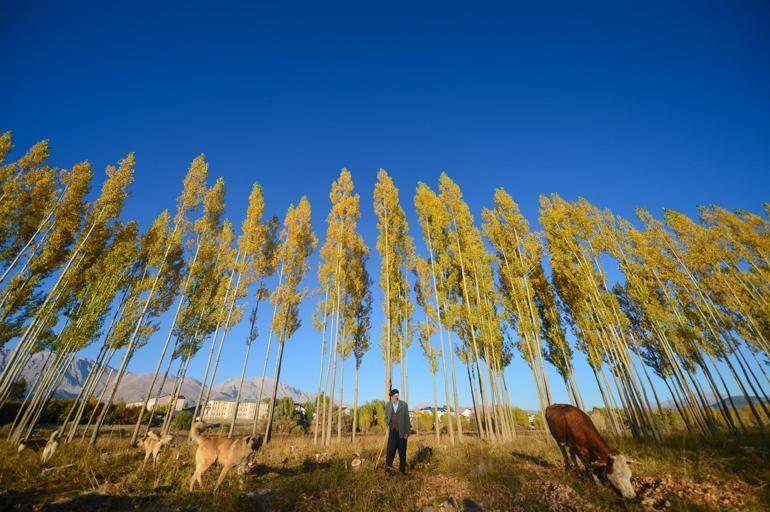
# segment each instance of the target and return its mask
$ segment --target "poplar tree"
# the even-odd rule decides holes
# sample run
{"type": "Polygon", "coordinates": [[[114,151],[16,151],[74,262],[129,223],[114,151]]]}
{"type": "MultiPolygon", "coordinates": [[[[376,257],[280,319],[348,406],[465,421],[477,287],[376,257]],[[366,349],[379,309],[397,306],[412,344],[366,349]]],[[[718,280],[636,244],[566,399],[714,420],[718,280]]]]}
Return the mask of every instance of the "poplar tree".
{"type": "MultiPolygon", "coordinates": [[[[320,250],[321,258],[318,271],[319,279],[328,293],[329,308],[324,303],[324,309],[329,312],[329,318],[331,322],[329,355],[326,372],[324,394],[330,397],[329,404],[324,403],[319,419],[323,420],[322,437],[324,444],[330,444],[337,369],[337,355],[342,356],[344,370],[344,360],[350,353],[355,342],[353,330],[356,324],[354,320],[356,309],[364,299],[364,289],[359,280],[368,277],[362,268],[360,259],[368,257],[368,250],[356,231],[360,212],[360,196],[353,193],[354,187],[350,172],[343,168],[338,178],[332,185],[329,197],[332,205],[327,218],[327,230],[326,241],[320,250]]],[[[340,397],[338,416],[338,438],[341,438],[341,413],[342,401],[340,397]]],[[[342,396],[343,383],[341,371],[340,396],[342,396]]],[[[326,318],[322,323],[325,331],[326,318]]],[[[324,363],[322,352],[321,365],[324,363]]]]}
{"type": "MultiPolygon", "coordinates": [[[[65,370],[78,352],[90,344],[100,336],[104,320],[116,295],[127,285],[131,275],[131,268],[138,253],[136,224],[131,222],[126,225],[119,225],[110,246],[99,259],[86,271],[85,286],[76,292],[74,299],[78,306],[65,312],[66,325],[48,348],[56,354],[46,373],[41,374],[43,378],[36,391],[11,438],[16,442],[30,437],[45,407],[64,376],[65,370]]],[[[78,401],[74,401],[61,427],[65,427],[75,410],[78,401]]]]}
{"type": "Polygon", "coordinates": [[[541,321],[541,336],[546,342],[544,358],[556,368],[563,380],[573,404],[579,408],[584,409],[581,393],[574,377],[573,356],[573,350],[567,340],[561,315],[561,306],[558,302],[553,288],[545,273],[541,261],[533,267],[529,277],[531,282],[534,294],[534,299],[541,321]]]}
{"type": "MultiPolygon", "coordinates": [[[[210,398],[224,343],[224,335],[230,327],[234,314],[237,319],[242,313],[242,309],[234,307],[238,298],[238,294],[243,295],[243,289],[239,286],[240,276],[238,271],[240,264],[240,251],[233,247],[235,235],[232,223],[226,219],[223,224],[218,241],[218,250],[215,264],[212,268],[213,273],[212,292],[208,303],[200,302],[201,306],[207,307],[206,316],[208,329],[204,331],[201,342],[211,334],[211,344],[198,399],[196,405],[194,417],[200,412],[204,414],[210,398]],[[220,332],[224,333],[220,340],[220,332]]],[[[195,324],[190,339],[199,339],[197,322],[195,324]]]]}
{"type": "Polygon", "coordinates": [[[554,194],[551,199],[541,197],[541,223],[545,227],[556,287],[569,312],[569,318],[581,341],[577,346],[587,353],[605,401],[609,408],[615,400],[603,369],[603,358],[607,360],[618,393],[617,397],[623,406],[622,410],[630,424],[634,435],[661,437],[635,363],[629,354],[628,330],[630,322],[621,310],[617,298],[609,288],[600,260],[603,253],[611,251],[613,238],[605,227],[613,222],[606,212],[600,212],[582,199],[572,205],[554,194]]]}
{"type": "Polygon", "coordinates": [[[238,245],[242,248],[244,263],[242,285],[246,287],[253,283],[257,283],[257,288],[255,294],[255,303],[249,316],[250,326],[246,342],[246,352],[244,359],[228,436],[231,437],[233,433],[251,346],[258,334],[256,326],[258,307],[261,301],[268,297],[269,292],[263,281],[275,272],[275,255],[277,242],[276,237],[278,222],[275,216],[263,222],[262,217],[264,209],[264,197],[260,186],[256,183],[252,189],[247,214],[242,227],[242,235],[238,245]]]}
{"type": "Polygon", "coordinates": [[[537,307],[531,276],[534,270],[541,266],[542,248],[538,239],[529,230],[529,224],[520,212],[518,206],[504,190],[500,188],[495,191],[494,210],[485,209],[482,213],[484,221],[484,232],[495,249],[499,274],[499,290],[502,306],[511,325],[517,329],[521,342],[518,347],[533,372],[542,412],[551,403],[550,391],[545,372],[542,343],[540,335],[542,323],[537,307]]]}
{"type": "Polygon", "coordinates": [[[359,372],[364,356],[370,348],[370,339],[372,300],[371,286],[372,282],[366,267],[370,250],[364,245],[363,240],[359,238],[359,243],[355,245],[350,271],[350,292],[349,309],[345,316],[348,323],[346,331],[350,332],[353,344],[352,349],[355,361],[354,405],[353,410],[352,439],[355,443],[358,420],[358,395],[359,372]]]}
{"type": "MultiPolygon", "coordinates": [[[[425,320],[418,323],[419,340],[424,356],[427,361],[432,378],[433,394],[433,418],[437,442],[440,442],[440,433],[438,413],[436,385],[436,375],[438,371],[438,358],[439,352],[433,347],[431,339],[436,331],[436,309],[432,308],[429,300],[431,287],[430,282],[430,272],[428,264],[423,258],[417,258],[415,265],[415,271],[417,278],[415,284],[416,303],[421,306],[425,315],[425,320]]],[[[447,406],[449,403],[449,397],[447,381],[448,377],[445,373],[444,379],[447,398],[447,406]]],[[[443,337],[442,339],[442,361],[446,369],[446,364],[443,352],[443,337]]],[[[448,416],[450,428],[452,424],[452,417],[450,413],[448,416]]]]}
{"type": "Polygon", "coordinates": [[[59,199],[54,211],[54,218],[48,220],[43,232],[38,235],[30,237],[26,244],[7,265],[0,282],[9,278],[7,284],[0,292],[0,345],[22,334],[24,323],[35,314],[43,299],[35,293],[39,288],[39,284],[44,281],[62,264],[66,262],[72,246],[84,220],[83,211],[87,210],[85,196],[90,190],[90,182],[92,178],[91,166],[87,163],[74,165],[71,171],[62,170],[59,174],[61,188],[57,193],[59,199]]]}
{"type": "MultiPolygon", "coordinates": [[[[39,340],[50,339],[56,336],[54,329],[62,311],[76,309],[82,305],[77,299],[77,293],[84,287],[86,273],[81,270],[92,267],[102,255],[107,242],[115,230],[114,221],[121,211],[128,194],[127,188],[133,180],[135,157],[131,154],[120,162],[119,167],[108,166],[106,170],[107,176],[99,196],[84,216],[83,227],[74,242],[64,266],[59,272],[58,277],[48,289],[44,299],[35,305],[34,313],[30,314],[30,318],[0,377],[0,403],[6,399],[8,389],[32,353],[37,350],[36,346],[39,340]]],[[[35,272],[38,268],[30,266],[32,272],[39,280],[40,274],[35,272]]]]}
{"type": "MultiPolygon", "coordinates": [[[[486,257],[480,233],[473,223],[473,218],[467,205],[464,201],[459,187],[443,172],[439,179],[440,201],[446,208],[450,226],[450,240],[449,249],[452,259],[452,264],[459,267],[460,271],[454,292],[462,304],[463,308],[458,317],[455,327],[459,335],[469,347],[478,376],[482,423],[486,434],[494,439],[496,434],[492,428],[493,420],[490,416],[494,413],[487,405],[489,395],[484,384],[481,369],[481,355],[484,351],[484,347],[477,338],[481,335],[482,317],[478,311],[482,306],[478,284],[478,269],[473,258],[486,257]]],[[[485,271],[487,261],[481,261],[485,271]]]]}
{"type": "MultiPolygon", "coordinates": [[[[202,203],[203,215],[193,223],[186,219],[181,229],[187,239],[186,246],[191,249],[194,247],[193,253],[187,262],[182,287],[172,319],[151,380],[142,403],[132,436],[132,444],[137,441],[144,413],[150,398],[169,347],[172,336],[177,332],[176,342],[172,352],[174,356],[180,337],[177,328],[180,317],[185,321],[190,313],[189,305],[191,304],[190,295],[196,288],[197,281],[204,274],[199,270],[198,262],[201,255],[201,248],[205,246],[215,234],[219,227],[224,209],[224,181],[220,178],[204,195],[202,203]]],[[[156,404],[162,393],[166,378],[166,373],[157,391],[156,404]]],[[[208,175],[208,164],[204,161],[201,166],[205,168],[205,175],[208,175]]],[[[204,248],[204,258],[209,254],[204,248]]]]}
{"type": "Polygon", "coordinates": [[[265,443],[269,442],[272,429],[272,424],[285,342],[294,334],[301,324],[298,314],[298,307],[308,290],[298,289],[309,266],[307,260],[317,244],[317,238],[312,229],[310,202],[303,196],[297,206],[291,204],[284,220],[284,227],[280,235],[281,243],[277,252],[277,260],[283,269],[284,279],[282,284],[277,287],[270,300],[277,308],[277,313],[272,324],[272,329],[276,336],[279,346],[272,392],[265,435],[265,443]]]}
{"type": "MultiPolygon", "coordinates": [[[[455,324],[449,319],[448,304],[451,300],[450,292],[457,281],[458,271],[453,267],[449,249],[450,241],[449,237],[450,221],[448,213],[434,192],[425,184],[419,182],[415,196],[414,202],[423,232],[423,236],[429,255],[428,259],[433,300],[433,312],[424,309],[426,314],[434,319],[439,334],[441,359],[444,379],[446,403],[450,404],[449,384],[451,380],[455,423],[459,439],[463,438],[462,422],[460,417],[456,375],[454,363],[454,354],[455,348],[451,340],[451,334],[455,324]],[[450,361],[451,379],[447,370],[447,357],[450,361]],[[447,350],[445,351],[444,336],[445,332],[447,350]]],[[[454,444],[454,430],[450,414],[449,428],[450,442],[454,444]]],[[[423,303],[427,304],[430,293],[426,293],[423,282],[421,295],[423,303]]],[[[418,282],[421,278],[421,271],[417,268],[418,282]]]]}
{"type": "Polygon", "coordinates": [[[380,169],[374,191],[374,209],[378,219],[378,230],[377,249],[381,256],[380,285],[385,295],[382,307],[386,321],[383,327],[381,346],[386,369],[384,386],[386,397],[392,386],[392,367],[394,362],[400,362],[403,395],[408,399],[406,363],[403,359],[410,345],[412,330],[409,326],[414,307],[410,299],[408,273],[412,268],[414,256],[414,245],[409,233],[405,215],[398,198],[398,191],[391,178],[384,169],[380,169]]]}
{"type": "Polygon", "coordinates": [[[150,319],[157,316],[168,309],[177,295],[183,266],[183,232],[188,222],[187,216],[198,208],[202,201],[206,190],[205,182],[208,170],[204,155],[200,155],[194,159],[183,181],[183,190],[177,201],[177,211],[172,224],[167,213],[161,214],[155,227],[160,229],[154,232],[152,239],[146,240],[146,265],[143,271],[143,282],[147,278],[148,286],[145,290],[137,289],[141,308],[136,310],[136,320],[131,330],[122,360],[103,410],[96,422],[90,440],[90,445],[95,444],[102,424],[131,358],[135,351],[138,339],[146,342],[147,330],[154,332],[158,326],[151,326],[150,319]]]}

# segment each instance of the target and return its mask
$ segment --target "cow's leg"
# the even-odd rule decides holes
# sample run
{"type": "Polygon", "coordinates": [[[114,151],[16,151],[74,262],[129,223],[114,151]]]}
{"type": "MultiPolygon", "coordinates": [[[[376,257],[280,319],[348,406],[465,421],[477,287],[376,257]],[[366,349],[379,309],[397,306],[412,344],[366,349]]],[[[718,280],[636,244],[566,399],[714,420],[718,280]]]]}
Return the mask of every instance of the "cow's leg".
{"type": "Polygon", "coordinates": [[[578,470],[579,466],[577,460],[577,454],[575,450],[571,448],[570,449],[570,454],[572,462],[576,470],[578,470]]]}
{"type": "Polygon", "coordinates": [[[589,461],[588,457],[581,457],[581,458],[586,469],[586,470],[591,477],[593,481],[596,485],[601,485],[601,483],[599,479],[589,461]]]}
{"type": "Polygon", "coordinates": [[[566,449],[564,445],[560,443],[558,443],[558,445],[563,457],[565,465],[565,470],[569,470],[570,468],[570,463],[567,454],[566,449]]]}

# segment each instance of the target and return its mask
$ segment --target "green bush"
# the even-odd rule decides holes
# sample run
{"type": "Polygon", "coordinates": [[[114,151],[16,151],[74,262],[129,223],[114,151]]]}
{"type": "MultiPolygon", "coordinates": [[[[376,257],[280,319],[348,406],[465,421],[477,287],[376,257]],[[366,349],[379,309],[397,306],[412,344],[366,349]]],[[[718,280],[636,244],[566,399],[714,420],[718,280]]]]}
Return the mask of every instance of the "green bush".
{"type": "Polygon", "coordinates": [[[180,430],[188,430],[191,428],[192,420],[192,413],[185,411],[180,411],[175,417],[173,421],[173,425],[175,429],[180,430]]]}

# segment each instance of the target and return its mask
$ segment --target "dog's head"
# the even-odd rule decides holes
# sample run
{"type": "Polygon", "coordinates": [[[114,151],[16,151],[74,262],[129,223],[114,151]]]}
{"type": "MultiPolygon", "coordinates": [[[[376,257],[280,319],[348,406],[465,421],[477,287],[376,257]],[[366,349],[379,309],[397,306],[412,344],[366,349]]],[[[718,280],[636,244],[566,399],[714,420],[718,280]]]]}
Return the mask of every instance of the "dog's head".
{"type": "Polygon", "coordinates": [[[256,451],[262,446],[263,442],[263,438],[260,434],[256,436],[249,436],[245,438],[246,445],[252,453],[256,451]]]}

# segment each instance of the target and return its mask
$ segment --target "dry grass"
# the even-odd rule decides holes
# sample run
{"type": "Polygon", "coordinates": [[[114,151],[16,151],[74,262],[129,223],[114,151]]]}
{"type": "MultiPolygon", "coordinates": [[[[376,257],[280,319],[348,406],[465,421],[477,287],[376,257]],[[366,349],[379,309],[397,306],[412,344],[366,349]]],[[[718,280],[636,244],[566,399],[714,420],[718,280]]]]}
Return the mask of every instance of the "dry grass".
{"type": "Polygon", "coordinates": [[[103,440],[93,450],[81,443],[62,445],[45,472],[34,452],[16,453],[15,448],[0,442],[0,509],[5,510],[215,510],[219,511],[238,510],[420,510],[431,506],[435,511],[448,504],[462,510],[651,510],[756,510],[769,509],[770,443],[766,436],[722,438],[707,442],[676,437],[657,445],[628,439],[614,440],[610,443],[637,460],[634,483],[640,497],[627,503],[608,487],[597,487],[580,474],[564,473],[558,448],[541,434],[523,435],[513,443],[492,446],[473,439],[459,446],[436,445],[433,435],[413,436],[409,443],[409,475],[387,478],[382,467],[373,467],[384,438],[366,436],[354,444],[346,441],[325,451],[314,446],[311,439],[279,438],[258,453],[250,472],[242,478],[233,470],[217,494],[210,492],[218,471],[212,468],[204,477],[205,490],[186,491],[193,468],[194,447],[181,439],[172,450],[162,454],[157,466],[149,465],[140,471],[143,452],[122,440],[103,440]],[[355,451],[365,459],[361,472],[347,469],[355,451]]]}

